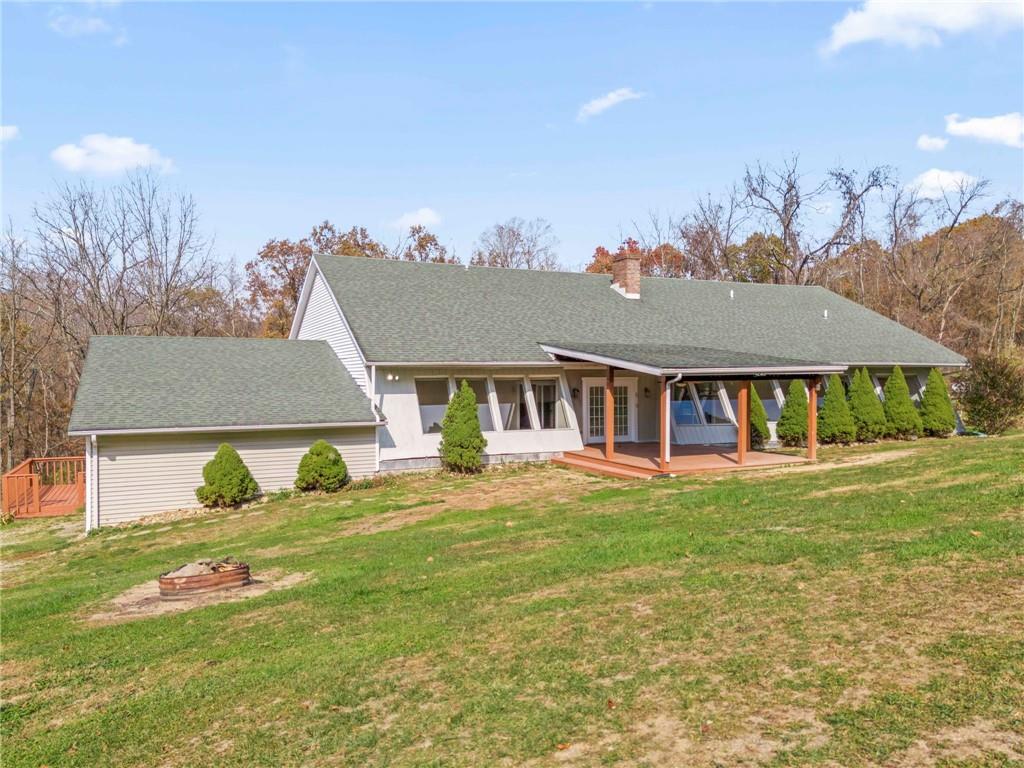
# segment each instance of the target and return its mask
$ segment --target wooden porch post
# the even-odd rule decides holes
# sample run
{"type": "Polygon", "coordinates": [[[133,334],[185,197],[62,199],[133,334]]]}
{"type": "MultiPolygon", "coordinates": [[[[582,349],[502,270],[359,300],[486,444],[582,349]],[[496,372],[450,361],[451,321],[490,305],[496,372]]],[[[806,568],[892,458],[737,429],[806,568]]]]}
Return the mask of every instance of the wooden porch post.
{"type": "Polygon", "coordinates": [[[612,460],[614,456],[614,368],[608,365],[605,389],[605,406],[604,410],[605,434],[605,456],[607,460],[612,460]]]}
{"type": "Polygon", "coordinates": [[[750,423],[750,381],[740,382],[737,401],[738,407],[737,420],[738,424],[737,449],[737,461],[739,465],[745,464],[747,452],[749,447],[750,423]]]}
{"type": "Polygon", "coordinates": [[[668,429],[670,409],[670,388],[667,377],[662,376],[660,382],[661,389],[659,397],[660,404],[659,411],[659,467],[662,472],[668,471],[670,464],[670,442],[668,429]]]}
{"type": "Polygon", "coordinates": [[[816,461],[817,435],[817,397],[818,377],[812,377],[809,381],[808,415],[807,458],[811,461],[816,461]]]}

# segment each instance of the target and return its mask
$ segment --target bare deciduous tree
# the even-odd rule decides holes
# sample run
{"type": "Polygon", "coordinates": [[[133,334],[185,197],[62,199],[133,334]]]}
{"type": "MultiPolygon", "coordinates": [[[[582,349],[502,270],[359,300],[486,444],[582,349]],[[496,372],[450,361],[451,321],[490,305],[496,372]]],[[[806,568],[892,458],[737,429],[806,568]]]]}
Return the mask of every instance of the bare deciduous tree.
{"type": "Polygon", "coordinates": [[[529,221],[514,217],[504,222],[493,226],[482,233],[476,243],[471,261],[473,265],[536,270],[560,270],[556,250],[558,242],[550,223],[540,217],[529,221]]]}
{"type": "Polygon", "coordinates": [[[794,156],[779,168],[758,164],[754,169],[748,168],[744,178],[745,204],[752,214],[759,217],[764,233],[778,237],[786,248],[775,257],[779,282],[802,284],[810,280],[816,268],[856,241],[856,222],[869,194],[880,189],[889,180],[890,172],[887,167],[876,167],[861,177],[854,172],[838,168],[829,172],[827,180],[807,189],[798,168],[798,158],[794,156]],[[827,234],[817,234],[807,218],[818,212],[814,206],[826,203],[829,193],[839,198],[839,219],[824,230],[827,234]]]}

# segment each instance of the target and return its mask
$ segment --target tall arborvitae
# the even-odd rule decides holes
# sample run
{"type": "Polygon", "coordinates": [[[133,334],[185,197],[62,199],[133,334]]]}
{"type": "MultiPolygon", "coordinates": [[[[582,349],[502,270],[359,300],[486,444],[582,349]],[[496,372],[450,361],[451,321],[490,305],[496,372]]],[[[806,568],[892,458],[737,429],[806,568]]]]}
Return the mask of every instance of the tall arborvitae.
{"type": "Polygon", "coordinates": [[[884,399],[883,404],[889,432],[892,436],[902,439],[908,439],[918,436],[922,430],[921,416],[910,397],[909,390],[900,366],[895,366],[891,375],[888,379],[883,391],[884,399]]]}
{"type": "Polygon", "coordinates": [[[487,442],[482,434],[477,407],[475,392],[465,379],[461,386],[449,402],[442,422],[441,439],[439,450],[442,463],[447,469],[462,472],[476,472],[482,468],[482,455],[487,442]]]}
{"type": "Polygon", "coordinates": [[[839,443],[846,444],[852,442],[856,437],[856,425],[850,412],[842,382],[838,374],[833,374],[830,378],[824,397],[822,409],[819,417],[818,436],[822,443],[839,443]]]}
{"type": "Polygon", "coordinates": [[[849,408],[856,427],[856,439],[862,442],[871,442],[885,436],[887,429],[886,417],[884,408],[876,393],[869,373],[865,367],[854,372],[849,392],[849,408]]]}
{"type": "Polygon", "coordinates": [[[750,388],[750,444],[753,449],[761,449],[770,439],[770,433],[766,411],[755,387],[751,383],[750,388]]]}
{"type": "Polygon", "coordinates": [[[808,404],[807,393],[805,383],[801,380],[793,380],[789,386],[776,428],[778,439],[786,446],[799,446],[805,443],[807,438],[808,404]]]}
{"type": "Polygon", "coordinates": [[[937,369],[933,368],[929,373],[924,394],[921,401],[920,413],[924,434],[939,437],[948,437],[956,427],[955,415],[943,376],[937,369]]]}

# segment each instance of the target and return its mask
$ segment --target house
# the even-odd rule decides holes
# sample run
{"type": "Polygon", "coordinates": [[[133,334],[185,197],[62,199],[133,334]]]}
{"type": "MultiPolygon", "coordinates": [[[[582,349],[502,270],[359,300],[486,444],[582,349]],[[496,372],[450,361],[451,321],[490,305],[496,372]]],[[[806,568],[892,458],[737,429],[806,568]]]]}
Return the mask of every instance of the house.
{"type": "Polygon", "coordinates": [[[615,262],[613,275],[515,270],[318,255],[310,263],[289,340],[105,337],[92,340],[69,431],[87,438],[87,525],[93,526],[179,506],[192,506],[202,466],[222,440],[232,442],[265,490],[291,485],[299,457],[314,439],[324,436],[339,447],[354,477],[437,466],[440,425],[449,398],[464,379],[474,389],[487,443],[485,462],[557,459],[640,477],[674,469],[678,454],[712,456],[739,465],[752,456],[737,427],[749,418],[749,386],[760,395],[773,429],[791,379],[815,381],[862,365],[872,371],[879,394],[893,365],[902,366],[914,396],[920,395],[929,367],[954,368],[966,364],[961,356],[883,316],[822,288],[640,277],[638,259],[627,253],[615,262]]]}

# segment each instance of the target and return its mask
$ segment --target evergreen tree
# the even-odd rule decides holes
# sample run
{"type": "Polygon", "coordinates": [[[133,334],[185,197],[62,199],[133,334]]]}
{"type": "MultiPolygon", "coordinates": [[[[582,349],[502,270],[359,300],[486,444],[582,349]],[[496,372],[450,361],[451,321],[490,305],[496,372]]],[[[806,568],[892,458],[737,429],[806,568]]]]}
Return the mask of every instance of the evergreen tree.
{"type": "Polygon", "coordinates": [[[779,418],[776,429],[779,440],[786,446],[799,446],[805,443],[807,438],[808,403],[806,387],[802,380],[794,379],[790,384],[779,418]]]}
{"type": "Polygon", "coordinates": [[[956,427],[955,415],[943,375],[934,367],[929,373],[924,394],[921,401],[920,415],[924,434],[939,437],[947,437],[956,427]]]}
{"type": "Polygon", "coordinates": [[[844,388],[841,379],[837,374],[833,374],[830,378],[824,397],[822,408],[819,419],[818,436],[822,443],[839,443],[846,444],[852,442],[856,437],[857,429],[848,405],[844,388]]]}
{"type": "Polygon", "coordinates": [[[887,381],[883,391],[884,397],[883,405],[890,435],[901,439],[909,439],[920,434],[922,430],[921,417],[910,396],[908,387],[900,366],[895,366],[891,375],[887,381]]]}
{"type": "Polygon", "coordinates": [[[887,432],[887,424],[884,408],[876,393],[869,373],[865,367],[854,372],[849,392],[849,408],[856,427],[856,439],[862,442],[871,442],[885,436],[887,432]]]}
{"type": "Polygon", "coordinates": [[[753,450],[761,449],[770,439],[770,433],[766,411],[755,387],[751,384],[749,389],[750,393],[749,405],[750,409],[750,445],[753,450]]]}
{"type": "Polygon", "coordinates": [[[343,487],[348,480],[347,466],[336,447],[321,439],[314,443],[300,461],[295,482],[296,489],[307,491],[320,490],[331,493],[343,487]]]}
{"type": "Polygon", "coordinates": [[[482,435],[477,408],[475,392],[464,379],[461,386],[449,403],[442,421],[442,437],[439,449],[442,464],[449,470],[463,472],[477,472],[482,466],[482,453],[487,444],[486,440],[482,435]]]}
{"type": "Polygon", "coordinates": [[[196,489],[197,499],[206,506],[217,507],[233,506],[257,496],[259,489],[257,483],[237,452],[231,445],[225,443],[220,445],[213,459],[204,466],[203,473],[204,485],[196,489]]]}

